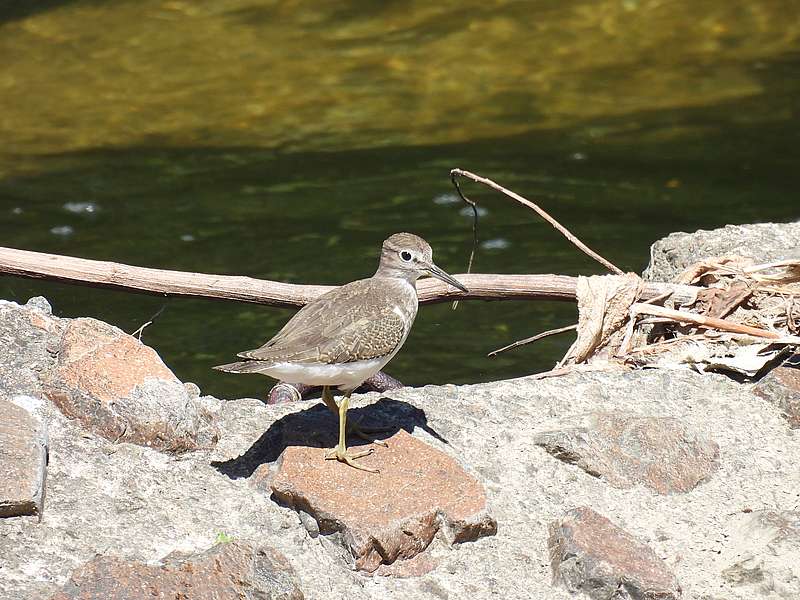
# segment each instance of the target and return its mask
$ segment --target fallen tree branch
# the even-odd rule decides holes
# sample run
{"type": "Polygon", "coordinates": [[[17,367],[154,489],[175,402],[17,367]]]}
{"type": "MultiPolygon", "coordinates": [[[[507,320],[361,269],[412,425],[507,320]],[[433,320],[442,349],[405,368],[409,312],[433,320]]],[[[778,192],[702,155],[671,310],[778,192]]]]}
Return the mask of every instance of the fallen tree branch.
{"type": "MultiPolygon", "coordinates": [[[[332,286],[292,284],[246,277],[208,274],[150,268],[0,247],[0,274],[37,279],[54,280],[74,284],[166,296],[211,298],[247,302],[282,307],[297,307],[330,290],[332,286]]],[[[463,293],[435,279],[422,280],[417,284],[421,303],[434,303],[462,299],[499,300],[543,300],[576,301],[577,278],[563,275],[470,274],[456,276],[471,291],[463,293]]],[[[644,301],[671,291],[678,304],[688,304],[695,300],[699,287],[661,283],[646,283],[641,297],[644,301]]]]}

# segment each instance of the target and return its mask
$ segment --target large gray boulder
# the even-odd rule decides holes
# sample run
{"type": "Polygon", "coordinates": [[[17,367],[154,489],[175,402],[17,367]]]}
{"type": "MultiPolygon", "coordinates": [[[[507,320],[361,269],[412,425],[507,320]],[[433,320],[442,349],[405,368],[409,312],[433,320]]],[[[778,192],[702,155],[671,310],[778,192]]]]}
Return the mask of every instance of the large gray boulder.
{"type": "Polygon", "coordinates": [[[739,225],[728,225],[723,228],[708,231],[700,230],[693,233],[675,232],[655,242],[651,247],[650,263],[643,273],[644,280],[670,282],[691,264],[706,258],[728,255],[736,255],[754,258],[758,263],[791,258],[800,258],[800,222],[794,223],[766,223],[739,225]]]}

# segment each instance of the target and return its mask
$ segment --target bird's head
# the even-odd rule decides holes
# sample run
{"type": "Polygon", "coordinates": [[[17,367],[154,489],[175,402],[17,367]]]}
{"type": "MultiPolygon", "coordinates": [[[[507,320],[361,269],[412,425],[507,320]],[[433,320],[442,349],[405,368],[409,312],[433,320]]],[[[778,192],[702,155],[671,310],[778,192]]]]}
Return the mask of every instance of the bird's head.
{"type": "Polygon", "coordinates": [[[429,275],[435,277],[464,292],[468,291],[461,283],[433,263],[431,246],[423,239],[413,234],[407,233],[397,233],[384,240],[377,275],[401,277],[413,283],[419,277],[429,275]]]}

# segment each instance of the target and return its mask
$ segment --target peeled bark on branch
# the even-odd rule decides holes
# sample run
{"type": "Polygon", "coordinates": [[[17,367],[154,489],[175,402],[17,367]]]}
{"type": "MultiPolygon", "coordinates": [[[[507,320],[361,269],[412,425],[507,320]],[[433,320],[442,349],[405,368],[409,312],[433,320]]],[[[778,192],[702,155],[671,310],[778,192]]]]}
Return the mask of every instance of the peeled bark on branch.
{"type": "MultiPolygon", "coordinates": [[[[219,275],[157,269],[0,247],[0,274],[65,282],[75,284],[166,296],[200,297],[248,302],[280,307],[300,307],[333,287],[328,286],[293,284],[239,276],[219,275]]],[[[455,276],[471,291],[463,293],[434,279],[421,280],[417,285],[420,303],[435,303],[456,300],[547,300],[576,301],[577,277],[545,274],[462,274],[455,276]]],[[[641,298],[643,302],[671,291],[677,303],[684,304],[693,301],[700,287],[660,283],[646,283],[641,298]]]]}

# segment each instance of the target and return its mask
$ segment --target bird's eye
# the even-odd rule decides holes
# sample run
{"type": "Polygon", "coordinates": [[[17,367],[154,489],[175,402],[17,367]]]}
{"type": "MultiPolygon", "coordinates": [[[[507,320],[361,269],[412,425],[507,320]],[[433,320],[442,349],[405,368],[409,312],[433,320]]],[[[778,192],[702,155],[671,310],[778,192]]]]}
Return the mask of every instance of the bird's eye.
{"type": "Polygon", "coordinates": [[[399,253],[402,260],[407,262],[411,260],[412,256],[410,252],[406,251],[403,251],[399,253]]]}

